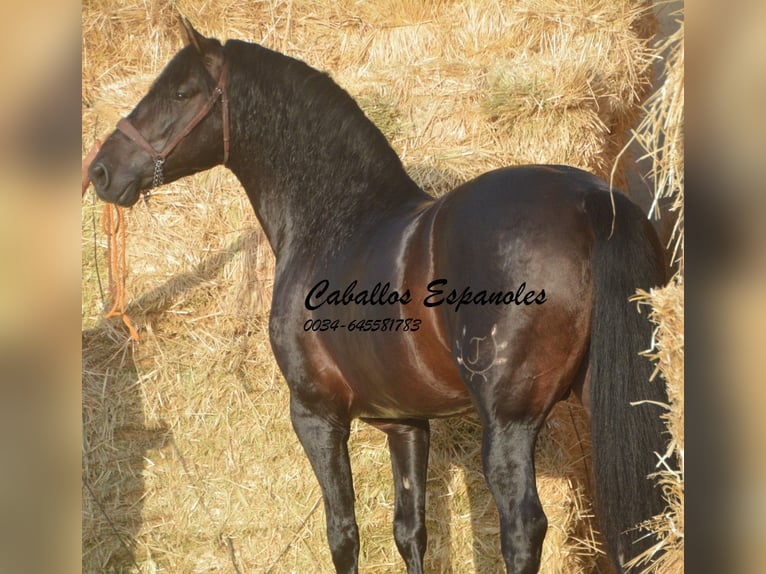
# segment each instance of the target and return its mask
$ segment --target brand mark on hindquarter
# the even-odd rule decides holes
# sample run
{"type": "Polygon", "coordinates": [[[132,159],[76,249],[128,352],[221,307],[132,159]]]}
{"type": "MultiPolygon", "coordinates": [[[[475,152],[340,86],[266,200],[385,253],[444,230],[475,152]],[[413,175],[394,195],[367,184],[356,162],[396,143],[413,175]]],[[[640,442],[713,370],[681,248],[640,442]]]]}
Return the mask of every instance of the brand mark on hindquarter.
{"type": "Polygon", "coordinates": [[[497,353],[507,347],[507,342],[498,343],[496,339],[497,325],[494,324],[489,334],[483,337],[467,337],[467,328],[463,326],[461,337],[455,340],[457,352],[456,360],[469,374],[469,380],[479,377],[486,383],[489,371],[496,365],[504,364],[508,359],[499,357],[497,353]]]}

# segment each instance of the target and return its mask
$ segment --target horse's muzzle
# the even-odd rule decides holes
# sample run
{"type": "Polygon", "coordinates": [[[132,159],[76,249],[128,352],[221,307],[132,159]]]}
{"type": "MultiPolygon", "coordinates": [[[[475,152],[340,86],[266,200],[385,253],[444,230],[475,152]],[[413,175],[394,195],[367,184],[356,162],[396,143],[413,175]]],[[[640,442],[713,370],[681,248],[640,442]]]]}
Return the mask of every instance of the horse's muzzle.
{"type": "Polygon", "coordinates": [[[135,204],[139,200],[141,190],[138,182],[129,182],[119,188],[114,184],[113,177],[108,167],[103,162],[94,162],[88,170],[88,176],[99,198],[106,202],[116,204],[125,207],[129,207],[135,204]]]}

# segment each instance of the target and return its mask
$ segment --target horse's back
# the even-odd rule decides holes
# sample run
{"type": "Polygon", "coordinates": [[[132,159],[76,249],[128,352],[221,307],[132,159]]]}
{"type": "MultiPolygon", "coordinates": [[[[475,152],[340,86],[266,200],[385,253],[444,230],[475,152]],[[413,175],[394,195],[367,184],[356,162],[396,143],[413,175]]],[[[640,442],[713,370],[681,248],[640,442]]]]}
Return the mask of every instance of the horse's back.
{"type": "Polygon", "coordinates": [[[493,215],[498,218],[497,223],[503,227],[503,222],[513,221],[516,216],[529,217],[544,207],[548,213],[560,213],[581,203],[585,193],[609,191],[608,185],[598,177],[586,171],[569,166],[549,165],[526,165],[506,167],[487,172],[459,186],[441,199],[442,205],[440,211],[449,213],[455,207],[461,211],[455,214],[462,222],[468,222],[477,217],[487,221],[487,215],[493,215]]]}
{"type": "Polygon", "coordinates": [[[581,267],[590,257],[594,234],[586,209],[586,196],[591,193],[606,193],[606,184],[591,173],[567,166],[521,166],[501,169],[486,173],[460,186],[437,203],[433,227],[435,268],[454,281],[485,281],[491,284],[485,286],[501,288],[509,281],[520,283],[538,281],[549,285],[549,296],[563,275],[577,274],[582,284],[581,267]]]}

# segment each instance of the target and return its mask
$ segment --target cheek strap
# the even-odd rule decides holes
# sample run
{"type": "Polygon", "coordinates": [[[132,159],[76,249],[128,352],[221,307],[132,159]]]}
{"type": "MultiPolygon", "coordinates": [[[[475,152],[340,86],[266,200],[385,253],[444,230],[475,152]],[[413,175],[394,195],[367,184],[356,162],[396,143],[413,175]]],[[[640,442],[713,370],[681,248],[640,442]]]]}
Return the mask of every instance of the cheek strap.
{"type": "Polygon", "coordinates": [[[226,88],[227,63],[224,62],[216,87],[204,105],[177,136],[172,140],[161,150],[156,150],[141,134],[127,118],[120,119],[116,127],[132,141],[148,153],[154,159],[154,172],[152,187],[156,187],[164,183],[164,164],[167,157],[172,151],[209,113],[220,97],[222,104],[222,115],[224,154],[223,165],[227,163],[229,154],[230,138],[229,129],[228,98],[226,88]]]}

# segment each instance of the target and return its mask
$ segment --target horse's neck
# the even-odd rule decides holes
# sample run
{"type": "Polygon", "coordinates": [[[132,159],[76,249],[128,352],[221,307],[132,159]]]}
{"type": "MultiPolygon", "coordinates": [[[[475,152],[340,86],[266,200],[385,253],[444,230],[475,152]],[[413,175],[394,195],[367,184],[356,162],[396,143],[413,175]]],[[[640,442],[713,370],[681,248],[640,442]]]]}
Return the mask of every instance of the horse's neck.
{"type": "Polygon", "coordinates": [[[277,255],[286,246],[315,253],[336,251],[380,221],[429,198],[407,175],[398,158],[378,129],[366,118],[349,96],[327,78],[295,60],[262,49],[262,58],[270,60],[261,66],[253,57],[246,71],[231,70],[230,81],[244,83],[246,87],[230,91],[230,107],[233,130],[229,165],[242,183],[277,255]]]}

